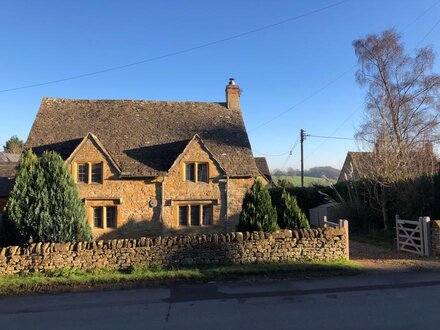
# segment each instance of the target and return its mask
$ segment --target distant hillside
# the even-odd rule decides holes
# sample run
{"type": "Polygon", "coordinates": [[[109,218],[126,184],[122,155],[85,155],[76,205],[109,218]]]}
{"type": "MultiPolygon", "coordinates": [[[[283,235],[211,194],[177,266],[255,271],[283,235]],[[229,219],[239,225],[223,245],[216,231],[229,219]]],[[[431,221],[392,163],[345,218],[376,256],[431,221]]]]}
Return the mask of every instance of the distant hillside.
{"type": "Polygon", "coordinates": [[[314,167],[305,172],[306,175],[312,177],[320,177],[324,176],[330,179],[334,179],[335,181],[339,177],[340,171],[341,170],[328,166],[325,166],[321,167],[314,167]]]}
{"type": "MultiPolygon", "coordinates": [[[[314,167],[304,171],[304,176],[316,178],[321,178],[324,176],[328,178],[329,179],[337,180],[339,176],[340,170],[329,166],[322,166],[320,167],[314,167]]],[[[300,176],[300,170],[291,168],[288,168],[288,169],[284,171],[277,169],[275,169],[272,173],[273,176],[300,176]]]]}
{"type": "MultiPolygon", "coordinates": [[[[304,186],[309,187],[309,186],[318,185],[327,186],[336,182],[336,180],[332,179],[326,180],[322,178],[313,177],[309,177],[308,176],[304,177],[304,186]]],[[[272,177],[273,181],[277,184],[281,181],[285,181],[290,184],[297,187],[301,186],[301,177],[299,176],[280,176],[272,175],[272,177]]]]}

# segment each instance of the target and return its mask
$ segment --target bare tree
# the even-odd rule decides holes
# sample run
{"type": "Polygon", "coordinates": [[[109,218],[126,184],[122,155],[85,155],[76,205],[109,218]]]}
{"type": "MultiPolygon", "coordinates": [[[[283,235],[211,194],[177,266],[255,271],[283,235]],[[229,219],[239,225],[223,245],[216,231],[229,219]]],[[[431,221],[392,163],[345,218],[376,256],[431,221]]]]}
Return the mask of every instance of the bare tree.
{"type": "Polygon", "coordinates": [[[388,230],[388,217],[387,210],[388,194],[394,183],[435,171],[435,163],[432,148],[432,141],[438,141],[439,135],[439,104],[440,76],[432,72],[435,59],[434,51],[428,47],[416,50],[413,56],[406,54],[400,35],[393,30],[387,30],[380,34],[372,34],[353,42],[360,66],[356,74],[356,79],[360,86],[367,87],[365,119],[355,136],[364,141],[370,150],[374,150],[366,159],[358,164],[359,169],[370,184],[371,198],[372,204],[382,211],[384,223],[384,229],[388,230]]]}

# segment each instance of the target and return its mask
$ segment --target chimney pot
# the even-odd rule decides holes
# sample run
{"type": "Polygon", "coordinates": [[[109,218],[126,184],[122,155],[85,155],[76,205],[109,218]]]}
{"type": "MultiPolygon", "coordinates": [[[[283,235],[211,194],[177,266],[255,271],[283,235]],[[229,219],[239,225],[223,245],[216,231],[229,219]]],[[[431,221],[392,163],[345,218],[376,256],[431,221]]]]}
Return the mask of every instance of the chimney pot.
{"type": "Polygon", "coordinates": [[[230,78],[225,90],[226,94],[226,98],[227,108],[233,110],[240,110],[239,99],[240,101],[240,95],[241,91],[239,87],[236,83],[234,78],[230,78]]]}

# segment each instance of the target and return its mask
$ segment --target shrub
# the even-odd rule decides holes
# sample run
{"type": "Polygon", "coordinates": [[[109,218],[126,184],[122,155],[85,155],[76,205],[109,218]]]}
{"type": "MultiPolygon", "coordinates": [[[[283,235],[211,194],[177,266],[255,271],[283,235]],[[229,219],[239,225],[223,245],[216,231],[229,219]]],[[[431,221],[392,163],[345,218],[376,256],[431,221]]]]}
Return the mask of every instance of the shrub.
{"type": "Polygon", "coordinates": [[[259,180],[256,180],[252,187],[244,196],[242,209],[237,230],[240,231],[274,231],[279,229],[277,222],[277,215],[275,207],[272,204],[270,195],[268,191],[259,180]]]}
{"type": "Polygon", "coordinates": [[[310,228],[310,226],[307,218],[303,211],[300,209],[297,203],[296,196],[292,196],[284,190],[283,190],[281,198],[281,203],[280,208],[278,214],[278,223],[281,229],[297,229],[310,228]]]}
{"type": "Polygon", "coordinates": [[[92,239],[91,230],[87,221],[84,206],[79,197],[77,188],[62,158],[54,152],[47,152],[39,159],[29,150],[24,153],[17,174],[16,181],[5,209],[5,218],[3,225],[8,233],[8,244],[18,244],[38,242],[57,242],[88,241],[92,239]]]}

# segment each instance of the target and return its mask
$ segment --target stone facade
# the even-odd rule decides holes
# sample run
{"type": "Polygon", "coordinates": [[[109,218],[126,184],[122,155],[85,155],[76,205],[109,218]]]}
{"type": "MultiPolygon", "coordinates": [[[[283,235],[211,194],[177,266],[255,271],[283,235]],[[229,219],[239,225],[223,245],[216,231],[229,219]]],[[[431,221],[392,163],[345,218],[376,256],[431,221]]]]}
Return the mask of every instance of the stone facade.
{"type": "Polygon", "coordinates": [[[435,257],[440,257],[440,220],[435,220],[431,221],[431,226],[432,244],[432,255],[435,257]]]}
{"type": "Polygon", "coordinates": [[[262,262],[313,261],[328,261],[344,259],[348,259],[347,242],[348,238],[344,229],[334,228],[324,229],[292,230],[283,230],[272,233],[254,232],[233,232],[225,234],[213,234],[193,236],[183,236],[130,239],[99,241],[88,243],[37,243],[25,248],[16,246],[7,247],[0,250],[0,275],[33,272],[42,272],[55,269],[75,267],[86,270],[97,268],[122,269],[135,265],[154,265],[163,266],[186,265],[221,264],[240,264],[262,262]]]}
{"type": "Polygon", "coordinates": [[[245,193],[254,182],[254,178],[228,178],[210,153],[198,139],[193,139],[177,159],[166,176],[151,178],[119,178],[115,166],[110,158],[96,140],[88,139],[74,152],[67,162],[73,177],[77,180],[78,164],[102,164],[102,183],[77,183],[81,198],[84,200],[89,221],[96,239],[131,238],[162,235],[223,232],[235,230],[245,193]],[[207,205],[212,205],[212,224],[205,226],[179,226],[178,217],[178,207],[182,205],[207,205]],[[117,228],[95,228],[93,220],[93,207],[117,207],[117,228]],[[185,180],[185,163],[194,162],[208,164],[208,182],[191,182],[185,180]]]}

